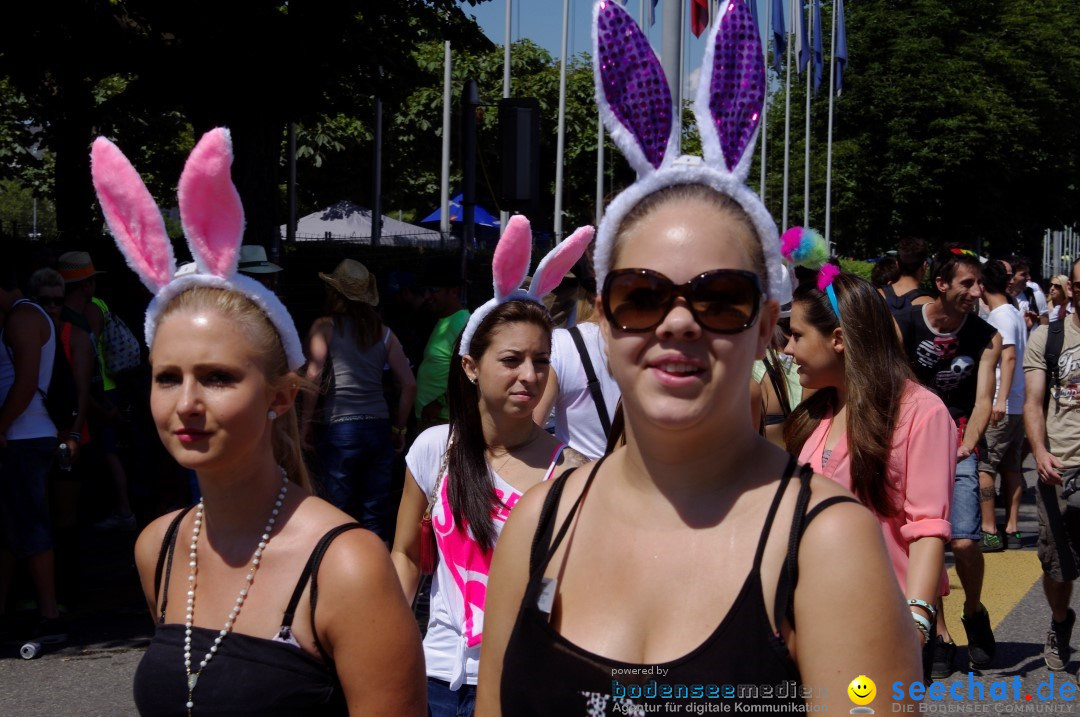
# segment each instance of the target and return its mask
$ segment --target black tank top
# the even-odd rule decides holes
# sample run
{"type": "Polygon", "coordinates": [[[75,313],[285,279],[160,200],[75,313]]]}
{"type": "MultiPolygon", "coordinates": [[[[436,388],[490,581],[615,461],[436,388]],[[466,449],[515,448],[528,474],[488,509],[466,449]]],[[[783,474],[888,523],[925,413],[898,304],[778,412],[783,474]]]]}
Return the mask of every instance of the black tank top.
{"type": "Polygon", "coordinates": [[[882,289],[887,304],[891,312],[894,316],[902,312],[912,305],[913,300],[924,295],[921,289],[913,289],[901,295],[897,295],[890,284],[886,284],[882,289]]]}
{"type": "MultiPolygon", "coordinates": [[[[345,531],[361,527],[353,523],[336,527],[323,536],[317,544],[304,568],[285,612],[277,638],[271,639],[236,633],[223,640],[214,658],[198,681],[194,696],[194,715],[313,715],[347,715],[348,711],[343,692],[331,659],[319,641],[313,624],[317,597],[317,573],[322,557],[332,540],[345,531]],[[310,591],[312,632],[323,661],[314,658],[296,644],[291,632],[293,617],[308,578],[312,581],[310,591]]],[[[160,613],[153,638],[136,671],[134,683],[135,702],[140,715],[187,717],[187,687],[184,666],[184,624],[164,623],[170,571],[179,523],[190,507],[177,516],[165,534],[155,576],[155,592],[160,595],[160,613]],[[164,591],[160,589],[164,572],[164,591]]],[[[196,626],[192,628],[192,655],[205,655],[220,631],[196,626]]]]}
{"type": "MultiPolygon", "coordinates": [[[[540,517],[530,556],[530,579],[506,650],[501,681],[501,712],[514,717],[643,714],[664,709],[661,704],[694,705],[746,704],[803,705],[806,698],[798,670],[780,634],[773,630],[766,611],[760,577],[761,560],[774,517],[797,464],[791,457],[766,518],[751,569],[732,607],[716,629],[696,648],[681,658],[654,666],[621,662],[594,654],[568,641],[551,626],[545,613],[536,605],[541,593],[545,568],[564,537],[602,461],[593,468],[584,488],[552,542],[556,510],[570,469],[561,475],[552,486],[540,517]]],[[[807,515],[811,471],[804,465],[788,547],[788,554],[776,593],[776,620],[785,615],[794,626],[792,597],[797,578],[797,553],[800,536],[811,518],[830,504],[853,500],[844,496],[826,499],[807,515]]]]}

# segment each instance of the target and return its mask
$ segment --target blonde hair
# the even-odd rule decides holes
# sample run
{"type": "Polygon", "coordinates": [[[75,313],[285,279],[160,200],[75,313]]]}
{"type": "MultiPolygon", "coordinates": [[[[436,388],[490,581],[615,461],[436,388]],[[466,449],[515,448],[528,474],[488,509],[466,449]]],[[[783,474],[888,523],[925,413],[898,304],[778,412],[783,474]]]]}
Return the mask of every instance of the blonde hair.
{"type": "Polygon", "coordinates": [[[1060,283],[1062,292],[1062,305],[1067,306],[1070,302],[1070,278],[1063,274],[1061,274],[1050,277],[1050,284],[1056,281],[1060,283]]]}
{"type": "MultiPolygon", "coordinates": [[[[212,310],[236,323],[253,347],[267,381],[275,390],[287,386],[296,386],[303,392],[315,390],[313,384],[289,370],[287,359],[279,334],[264,312],[248,298],[237,292],[218,288],[196,286],[175,296],[158,315],[158,326],[170,314],[186,311],[212,310]]],[[[271,440],[274,458],[293,482],[308,490],[312,490],[311,478],[303,459],[296,411],[292,410],[273,421],[271,440]]]]}

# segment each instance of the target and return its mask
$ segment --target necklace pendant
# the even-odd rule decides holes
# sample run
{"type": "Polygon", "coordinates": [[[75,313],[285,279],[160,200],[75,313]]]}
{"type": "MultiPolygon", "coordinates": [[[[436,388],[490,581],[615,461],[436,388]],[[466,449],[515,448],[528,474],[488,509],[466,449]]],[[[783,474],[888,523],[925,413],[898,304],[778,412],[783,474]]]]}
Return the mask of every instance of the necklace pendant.
{"type": "Polygon", "coordinates": [[[194,689],[199,677],[199,673],[192,673],[187,676],[188,686],[190,691],[194,689]]]}

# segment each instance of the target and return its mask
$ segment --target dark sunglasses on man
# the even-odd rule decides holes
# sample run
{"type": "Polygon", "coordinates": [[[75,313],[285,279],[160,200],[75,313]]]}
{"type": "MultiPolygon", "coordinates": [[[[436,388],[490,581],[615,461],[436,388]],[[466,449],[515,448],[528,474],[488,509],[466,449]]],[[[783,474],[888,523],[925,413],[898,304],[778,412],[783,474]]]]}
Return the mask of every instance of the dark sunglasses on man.
{"type": "Polygon", "coordinates": [[[613,326],[626,332],[637,333],[650,331],[660,324],[670,311],[677,298],[683,297],[691,313],[699,325],[712,333],[732,334],[742,332],[754,324],[760,311],[762,292],[758,276],[753,272],[731,269],[719,269],[703,273],[678,286],[664,275],[651,270],[630,268],[613,271],[606,276],[602,293],[602,305],[607,319],[613,326]]]}
{"type": "Polygon", "coordinates": [[[46,296],[39,296],[34,298],[35,303],[36,303],[43,307],[53,306],[56,307],[62,307],[64,304],[64,297],[46,296]]]}

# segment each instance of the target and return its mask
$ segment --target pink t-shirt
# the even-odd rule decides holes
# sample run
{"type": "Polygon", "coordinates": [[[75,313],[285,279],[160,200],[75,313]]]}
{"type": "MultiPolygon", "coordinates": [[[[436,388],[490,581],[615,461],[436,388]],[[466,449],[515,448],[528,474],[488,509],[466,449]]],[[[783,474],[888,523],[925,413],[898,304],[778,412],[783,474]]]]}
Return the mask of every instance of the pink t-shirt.
{"type": "MultiPolygon", "coordinates": [[[[948,541],[951,534],[949,518],[956,462],[957,429],[946,407],[936,395],[916,382],[908,381],[902,396],[899,418],[894,429],[887,473],[893,495],[903,508],[891,517],[877,516],[882,529],[888,554],[901,587],[905,592],[910,543],[922,537],[939,537],[948,541]]],[[[826,437],[833,421],[829,414],[806,440],[800,453],[799,460],[810,464],[815,472],[830,478],[848,489],[852,489],[851,468],[845,429],[824,466],[822,460],[826,437]]],[[[943,572],[942,594],[948,594],[948,581],[943,572]]]]}

